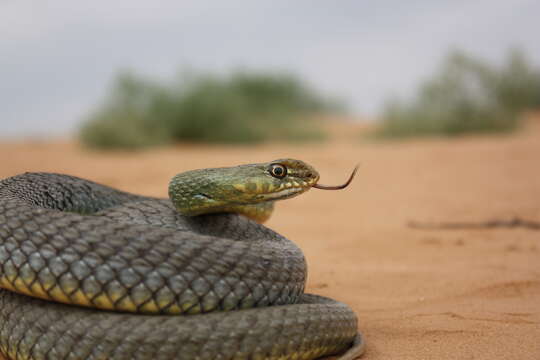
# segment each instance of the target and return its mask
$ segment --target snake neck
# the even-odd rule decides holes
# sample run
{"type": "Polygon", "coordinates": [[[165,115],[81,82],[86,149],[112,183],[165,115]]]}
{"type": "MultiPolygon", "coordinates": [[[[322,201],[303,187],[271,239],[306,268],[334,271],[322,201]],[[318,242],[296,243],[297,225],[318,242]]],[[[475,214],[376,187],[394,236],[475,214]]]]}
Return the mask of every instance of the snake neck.
{"type": "Polygon", "coordinates": [[[216,180],[208,175],[204,178],[198,176],[194,177],[189,174],[182,173],[176,176],[172,179],[169,185],[169,196],[177,211],[183,215],[188,216],[195,216],[214,213],[235,213],[243,215],[259,223],[263,223],[269,219],[272,214],[274,207],[274,201],[270,201],[262,199],[257,199],[258,201],[247,199],[244,193],[235,186],[221,183],[219,187],[214,184],[207,185],[216,180]]]}
{"type": "Polygon", "coordinates": [[[263,223],[267,221],[271,216],[273,212],[274,206],[274,202],[269,201],[261,203],[248,205],[233,205],[228,207],[224,207],[222,212],[233,213],[237,213],[245,216],[259,223],[263,223]]]}

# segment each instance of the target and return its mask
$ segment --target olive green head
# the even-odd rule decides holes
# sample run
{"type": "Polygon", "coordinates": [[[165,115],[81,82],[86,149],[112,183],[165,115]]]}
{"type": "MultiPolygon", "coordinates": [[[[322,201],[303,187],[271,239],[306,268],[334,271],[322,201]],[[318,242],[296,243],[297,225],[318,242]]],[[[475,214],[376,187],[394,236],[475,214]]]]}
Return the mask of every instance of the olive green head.
{"type": "MultiPolygon", "coordinates": [[[[190,216],[220,212],[237,212],[246,213],[240,209],[254,209],[252,205],[294,197],[310,189],[319,179],[319,174],[314,168],[302,161],[291,159],[279,159],[268,163],[250,164],[224,168],[203,169],[184,172],[177,175],[172,179],[169,185],[169,195],[174,205],[180,213],[190,216]]],[[[264,217],[257,215],[257,220],[265,219],[269,215],[264,217]]],[[[271,206],[266,205],[261,207],[271,210],[271,206]]]]}

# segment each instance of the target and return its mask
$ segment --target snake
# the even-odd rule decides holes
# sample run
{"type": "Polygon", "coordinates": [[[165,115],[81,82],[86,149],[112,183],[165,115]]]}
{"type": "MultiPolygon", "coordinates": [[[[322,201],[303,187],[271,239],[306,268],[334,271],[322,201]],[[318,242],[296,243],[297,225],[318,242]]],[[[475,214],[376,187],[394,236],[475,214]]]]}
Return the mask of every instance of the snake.
{"type": "Polygon", "coordinates": [[[304,292],[307,274],[306,259],[297,245],[262,224],[271,214],[274,202],[296,196],[312,188],[339,189],[347,187],[354,175],[342,186],[319,185],[319,174],[311,165],[296,159],[279,159],[271,162],[187,171],[174,176],[169,184],[169,199],[155,198],[130,193],[73,176],[54,173],[25,173],[0,180],[0,356],[8,360],[76,359],[149,360],[182,359],[313,359],[338,354],[343,359],[356,359],[366,348],[363,336],[358,330],[358,320],[351,307],[332,299],[304,292]]]}

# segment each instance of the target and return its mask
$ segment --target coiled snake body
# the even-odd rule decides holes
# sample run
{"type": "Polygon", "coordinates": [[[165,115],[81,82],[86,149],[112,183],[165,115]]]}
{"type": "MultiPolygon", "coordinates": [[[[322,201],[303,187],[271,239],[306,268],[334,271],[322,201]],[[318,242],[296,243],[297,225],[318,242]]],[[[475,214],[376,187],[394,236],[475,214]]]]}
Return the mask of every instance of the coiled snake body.
{"type": "Polygon", "coordinates": [[[349,307],[330,299],[303,293],[307,268],[301,250],[282,236],[246,217],[228,212],[238,212],[262,221],[271,210],[271,201],[294,196],[316,185],[319,176],[313,168],[298,160],[284,159],[269,163],[245,165],[231,168],[197,170],[177,175],[170,183],[169,192],[171,200],[151,198],[126,193],[76,177],[46,173],[28,173],[0,180],[0,344],[0,354],[7,359],[309,359],[347,351],[343,358],[352,359],[362,352],[363,340],[357,332],[356,316],[349,307]]]}

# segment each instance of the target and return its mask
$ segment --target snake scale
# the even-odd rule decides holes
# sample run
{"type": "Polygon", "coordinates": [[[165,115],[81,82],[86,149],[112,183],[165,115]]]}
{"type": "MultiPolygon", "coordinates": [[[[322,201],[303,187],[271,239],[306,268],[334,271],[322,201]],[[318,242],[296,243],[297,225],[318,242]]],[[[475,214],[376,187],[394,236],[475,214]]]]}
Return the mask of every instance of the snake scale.
{"type": "Polygon", "coordinates": [[[169,184],[169,199],[151,198],[124,192],[73,176],[48,173],[27,173],[0,180],[0,334],[0,355],[9,360],[46,359],[144,359],[311,359],[342,353],[342,359],[354,359],[363,352],[363,338],[357,330],[357,318],[348,306],[328,298],[304,293],[307,272],[304,256],[295,244],[252,219],[261,221],[268,217],[274,201],[295,196],[313,187],[326,188],[318,183],[319,175],[312,167],[299,160],[283,159],[271,162],[224,168],[196,170],[176,175],[169,184]]]}

